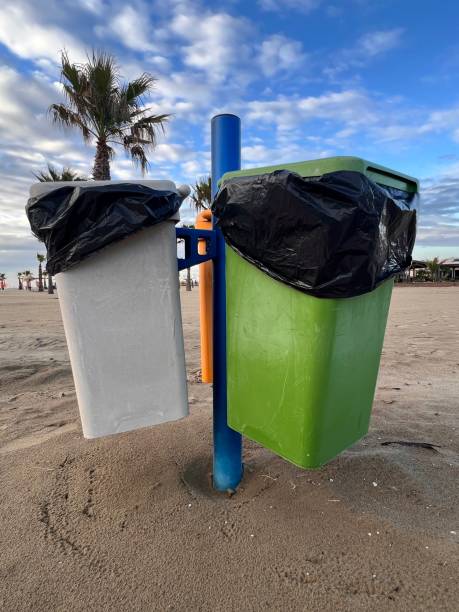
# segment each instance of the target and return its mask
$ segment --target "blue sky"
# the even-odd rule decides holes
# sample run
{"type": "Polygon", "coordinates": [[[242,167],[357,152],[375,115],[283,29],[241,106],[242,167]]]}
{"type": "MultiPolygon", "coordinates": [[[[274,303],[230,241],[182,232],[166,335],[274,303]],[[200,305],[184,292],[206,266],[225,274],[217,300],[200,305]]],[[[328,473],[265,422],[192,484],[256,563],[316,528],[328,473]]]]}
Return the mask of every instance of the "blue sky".
{"type": "MultiPolygon", "coordinates": [[[[245,167],[339,155],[357,155],[421,178],[423,200],[415,256],[459,257],[459,41],[457,35],[459,4],[451,0],[439,4],[425,0],[223,0],[219,2],[192,0],[149,1],[125,0],[18,0],[0,5],[0,231],[0,267],[13,281],[16,271],[35,267],[36,242],[32,237],[23,211],[33,174],[50,162],[58,166],[69,165],[84,174],[90,174],[93,151],[75,134],[51,127],[45,113],[49,104],[61,99],[59,80],[59,53],[65,48],[73,61],[82,61],[92,46],[115,53],[123,75],[129,80],[148,70],[159,79],[148,107],[174,115],[151,160],[150,176],[191,183],[209,172],[209,120],[214,113],[225,111],[239,114],[243,122],[243,163],[245,167]]],[[[129,179],[140,175],[121,150],[112,168],[112,178],[129,179]]],[[[192,214],[184,207],[185,218],[192,214]]]]}

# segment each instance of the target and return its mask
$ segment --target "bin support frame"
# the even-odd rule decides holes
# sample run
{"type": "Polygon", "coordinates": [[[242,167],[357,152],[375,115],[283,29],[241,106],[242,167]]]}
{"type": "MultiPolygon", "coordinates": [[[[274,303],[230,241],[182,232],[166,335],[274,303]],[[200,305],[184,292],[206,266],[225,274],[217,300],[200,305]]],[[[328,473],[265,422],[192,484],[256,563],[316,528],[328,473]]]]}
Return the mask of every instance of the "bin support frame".
{"type": "MultiPolygon", "coordinates": [[[[230,428],[227,422],[227,367],[226,344],[226,275],[225,242],[220,229],[213,226],[213,230],[199,230],[187,228],[176,228],[176,237],[185,241],[185,258],[178,258],[178,269],[181,270],[211,260],[213,261],[213,486],[218,491],[235,492],[243,476],[242,451],[242,435],[230,428]],[[206,239],[207,247],[205,255],[198,252],[198,240],[206,239]]],[[[211,151],[212,169],[211,184],[212,198],[218,192],[218,180],[227,172],[241,170],[241,125],[240,118],[232,114],[221,114],[213,117],[211,123],[211,151]]]]}
{"type": "Polygon", "coordinates": [[[216,255],[216,233],[212,230],[204,230],[181,227],[176,228],[176,239],[184,240],[185,248],[185,258],[177,258],[179,271],[215,259],[216,255]],[[206,240],[206,251],[204,255],[198,252],[198,242],[202,240],[206,240]]]}

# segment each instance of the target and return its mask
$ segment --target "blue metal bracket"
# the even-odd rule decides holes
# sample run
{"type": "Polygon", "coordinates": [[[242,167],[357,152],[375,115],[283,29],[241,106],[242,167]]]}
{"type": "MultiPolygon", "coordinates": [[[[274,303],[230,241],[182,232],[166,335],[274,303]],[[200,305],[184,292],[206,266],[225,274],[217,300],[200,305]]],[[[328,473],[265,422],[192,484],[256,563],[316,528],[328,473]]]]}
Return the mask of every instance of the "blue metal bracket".
{"type": "Polygon", "coordinates": [[[185,258],[177,258],[178,266],[178,271],[195,266],[215,258],[217,253],[216,244],[216,234],[215,230],[205,230],[182,227],[176,227],[176,235],[177,239],[183,240],[185,248],[185,258]],[[206,253],[201,255],[198,251],[198,243],[204,239],[206,243],[206,253]]]}

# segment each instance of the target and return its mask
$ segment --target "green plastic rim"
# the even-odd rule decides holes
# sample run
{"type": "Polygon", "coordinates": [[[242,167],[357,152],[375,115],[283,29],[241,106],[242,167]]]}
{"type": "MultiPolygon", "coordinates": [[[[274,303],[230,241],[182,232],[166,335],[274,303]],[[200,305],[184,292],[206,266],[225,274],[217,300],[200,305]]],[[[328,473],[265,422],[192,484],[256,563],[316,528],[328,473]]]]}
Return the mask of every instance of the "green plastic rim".
{"type": "Polygon", "coordinates": [[[253,168],[243,170],[224,174],[221,180],[223,182],[232,178],[243,176],[253,176],[261,174],[271,173],[276,170],[289,170],[297,173],[304,177],[318,176],[332,172],[343,171],[351,171],[360,172],[378,184],[384,186],[396,188],[411,193],[417,193],[419,190],[419,184],[418,180],[412,177],[380,165],[357,157],[347,156],[340,156],[321,159],[253,168]]]}

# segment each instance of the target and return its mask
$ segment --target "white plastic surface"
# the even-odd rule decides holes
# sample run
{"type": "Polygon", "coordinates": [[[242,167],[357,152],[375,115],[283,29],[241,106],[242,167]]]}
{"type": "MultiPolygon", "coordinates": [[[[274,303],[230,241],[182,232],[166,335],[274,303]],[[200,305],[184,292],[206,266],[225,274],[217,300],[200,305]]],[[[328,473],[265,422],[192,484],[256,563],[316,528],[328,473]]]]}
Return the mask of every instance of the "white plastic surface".
{"type": "MultiPolygon", "coordinates": [[[[75,384],[84,437],[93,438],[118,433],[182,418],[188,414],[188,406],[184,348],[180,304],[174,215],[172,219],[137,233],[98,252],[69,270],[56,275],[56,282],[75,384]]],[[[159,181],[148,181],[154,189],[159,181]]],[[[176,188],[173,182],[168,188],[176,188]]]]}
{"type": "Polygon", "coordinates": [[[70,186],[73,187],[90,187],[96,185],[132,184],[139,184],[144,185],[153,189],[162,190],[168,190],[175,191],[180,194],[183,198],[187,197],[191,191],[189,185],[182,185],[177,188],[173,181],[167,180],[111,180],[109,181],[79,181],[45,182],[40,182],[33,184],[30,188],[30,196],[35,197],[62,187],[70,186]]]}

